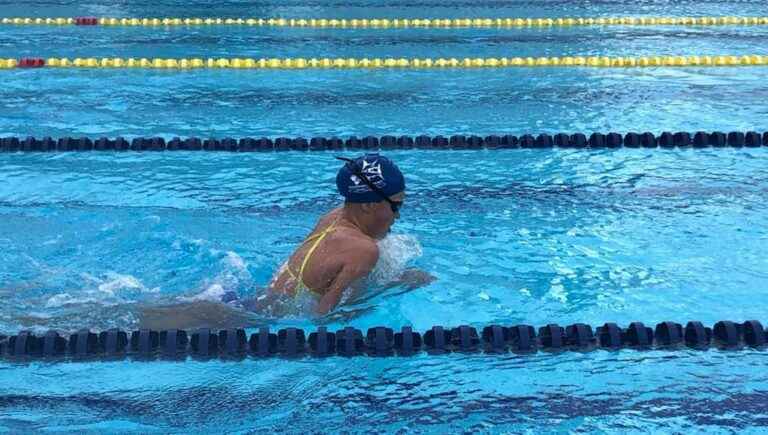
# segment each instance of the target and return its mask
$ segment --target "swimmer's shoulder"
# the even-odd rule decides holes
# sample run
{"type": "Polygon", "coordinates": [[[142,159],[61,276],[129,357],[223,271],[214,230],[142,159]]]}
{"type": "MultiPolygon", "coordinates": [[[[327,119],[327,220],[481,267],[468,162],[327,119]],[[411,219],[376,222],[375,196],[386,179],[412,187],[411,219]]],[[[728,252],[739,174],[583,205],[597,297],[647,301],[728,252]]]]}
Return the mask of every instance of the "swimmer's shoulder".
{"type": "Polygon", "coordinates": [[[368,266],[373,267],[378,260],[379,256],[379,248],[377,243],[371,238],[361,233],[357,230],[343,226],[339,226],[333,233],[329,240],[329,250],[333,252],[346,261],[350,261],[364,267],[368,266]]]}
{"type": "Polygon", "coordinates": [[[325,264],[330,265],[334,264],[338,268],[351,263],[363,268],[375,265],[379,257],[379,249],[375,240],[361,232],[357,229],[344,224],[341,220],[342,207],[338,207],[320,218],[313,233],[327,228],[331,225],[335,225],[334,229],[328,235],[320,250],[320,255],[326,254],[325,264]]]}

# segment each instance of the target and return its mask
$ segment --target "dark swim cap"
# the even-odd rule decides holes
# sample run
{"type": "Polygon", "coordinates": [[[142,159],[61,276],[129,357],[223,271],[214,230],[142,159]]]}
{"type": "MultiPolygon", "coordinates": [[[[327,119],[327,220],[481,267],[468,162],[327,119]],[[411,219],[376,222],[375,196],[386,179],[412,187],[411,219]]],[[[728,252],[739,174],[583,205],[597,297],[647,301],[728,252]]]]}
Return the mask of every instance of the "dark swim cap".
{"type": "Polygon", "coordinates": [[[353,160],[354,163],[347,163],[338,172],[336,182],[339,192],[348,202],[359,203],[379,202],[384,200],[379,194],[373,190],[355,174],[351,165],[355,165],[369,181],[377,187],[388,197],[405,190],[405,179],[398,167],[389,159],[378,154],[366,154],[353,160]]]}

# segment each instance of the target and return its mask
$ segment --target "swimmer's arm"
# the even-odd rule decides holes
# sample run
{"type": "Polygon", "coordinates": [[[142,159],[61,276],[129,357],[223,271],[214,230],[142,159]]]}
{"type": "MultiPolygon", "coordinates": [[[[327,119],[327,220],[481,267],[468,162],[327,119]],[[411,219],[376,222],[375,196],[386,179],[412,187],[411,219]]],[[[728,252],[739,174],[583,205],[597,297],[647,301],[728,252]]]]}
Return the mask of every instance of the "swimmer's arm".
{"type": "Polygon", "coordinates": [[[409,290],[413,290],[427,285],[438,279],[428,272],[417,268],[409,268],[402,273],[399,277],[385,286],[384,289],[388,289],[400,286],[402,286],[409,290]]]}
{"type": "Polygon", "coordinates": [[[349,252],[350,256],[343,261],[343,265],[341,270],[334,279],[331,284],[328,291],[321,297],[315,309],[317,313],[322,315],[326,314],[334,308],[340,301],[344,290],[348,288],[368,275],[374,267],[379,257],[378,249],[374,243],[373,246],[362,249],[349,252]]]}

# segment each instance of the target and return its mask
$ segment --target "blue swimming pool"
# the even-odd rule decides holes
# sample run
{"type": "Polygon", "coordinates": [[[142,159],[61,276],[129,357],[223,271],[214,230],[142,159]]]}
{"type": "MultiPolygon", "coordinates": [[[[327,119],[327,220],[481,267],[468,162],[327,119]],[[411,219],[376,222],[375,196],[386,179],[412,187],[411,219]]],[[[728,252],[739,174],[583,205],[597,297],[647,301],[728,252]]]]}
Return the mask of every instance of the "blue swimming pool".
{"type": "MultiPolygon", "coordinates": [[[[432,273],[438,280],[417,290],[375,288],[321,320],[305,315],[277,318],[261,313],[235,320],[251,326],[342,327],[461,325],[631,322],[757,320],[767,323],[768,295],[768,149],[388,151],[407,176],[408,194],[401,219],[384,243],[375,281],[382,284],[409,266],[432,273]]],[[[670,432],[759,432],[768,422],[768,352],[747,349],[736,351],[659,350],[520,355],[462,354],[385,358],[214,361],[0,362],[0,427],[11,432],[54,430],[97,432],[347,432],[351,433],[670,432]]],[[[333,185],[338,164],[332,152],[230,153],[94,153],[0,153],[0,332],[124,328],[140,328],[146,309],[193,300],[217,301],[224,293],[257,296],[274,271],[324,212],[340,202],[333,185]]],[[[543,69],[413,71],[233,71],[29,70],[0,71],[0,136],[217,136],[464,134],[618,131],[764,130],[766,67],[759,68],[543,69]]],[[[422,56],[712,54],[766,53],[766,27],[392,30],[1,27],[0,56],[422,56]]],[[[761,15],[762,2],[554,2],[546,1],[432,2],[365,1],[357,2],[142,2],[134,5],[56,2],[5,2],[1,16],[441,16],[761,15]]]]}

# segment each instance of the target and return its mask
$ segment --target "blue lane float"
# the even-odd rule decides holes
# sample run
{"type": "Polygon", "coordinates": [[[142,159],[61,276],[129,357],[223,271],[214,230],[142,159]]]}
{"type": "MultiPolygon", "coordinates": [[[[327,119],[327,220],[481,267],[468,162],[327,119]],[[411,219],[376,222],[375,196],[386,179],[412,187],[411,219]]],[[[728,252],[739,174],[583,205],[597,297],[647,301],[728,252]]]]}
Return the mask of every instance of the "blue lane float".
{"type": "Polygon", "coordinates": [[[707,148],[711,147],[754,148],[768,145],[768,132],[699,132],[694,133],[682,132],[664,132],[660,134],[630,132],[623,135],[615,132],[586,134],[578,133],[573,134],[559,133],[554,135],[542,134],[472,136],[457,135],[449,136],[375,136],[339,138],[314,137],[309,139],[301,137],[255,138],[183,138],[175,137],[169,140],[161,137],[140,137],[129,140],[121,137],[113,138],[64,137],[55,139],[50,137],[8,137],[0,138],[0,152],[56,152],[79,151],[204,151],[237,152],[308,151],[341,150],[386,150],[409,149],[461,150],[474,149],[539,149],[554,148],[577,149],[632,148],[707,148]]]}
{"type": "Polygon", "coordinates": [[[85,329],[66,335],[51,330],[39,336],[27,330],[8,337],[0,335],[0,357],[9,360],[60,359],[101,359],[110,360],[123,358],[146,359],[222,358],[226,359],[280,357],[291,358],[340,356],[344,357],[367,356],[374,357],[409,356],[421,353],[436,355],[454,353],[481,353],[491,355],[512,353],[527,354],[543,351],[547,352],[634,349],[638,350],[682,348],[704,350],[712,347],[735,350],[746,347],[764,349],[767,341],[766,330],[758,320],[749,320],[744,322],[720,321],[710,328],[697,321],[688,322],[685,326],[671,321],[662,322],[652,328],[640,322],[634,322],[623,328],[614,323],[607,323],[594,329],[589,324],[577,323],[563,327],[557,324],[550,324],[537,328],[530,325],[490,325],[480,329],[466,325],[450,328],[436,325],[420,334],[408,325],[397,331],[387,327],[371,327],[365,334],[355,327],[345,327],[332,332],[323,326],[308,334],[302,329],[288,327],[273,332],[267,327],[259,328],[249,335],[244,329],[211,330],[206,328],[190,331],[176,329],[159,331],[145,329],[132,331],[113,329],[96,333],[85,329]]]}

